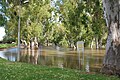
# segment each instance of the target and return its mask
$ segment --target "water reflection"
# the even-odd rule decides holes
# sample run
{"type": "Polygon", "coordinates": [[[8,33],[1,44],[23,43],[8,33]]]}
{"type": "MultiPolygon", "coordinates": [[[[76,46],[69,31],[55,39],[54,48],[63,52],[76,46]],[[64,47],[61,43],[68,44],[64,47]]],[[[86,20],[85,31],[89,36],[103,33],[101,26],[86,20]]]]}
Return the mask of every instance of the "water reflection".
{"type": "Polygon", "coordinates": [[[20,59],[20,62],[25,62],[34,64],[38,64],[38,58],[39,50],[35,50],[27,49],[22,49],[20,53],[20,57],[19,55],[20,59]]]}
{"type": "Polygon", "coordinates": [[[15,48],[11,48],[11,49],[6,50],[8,51],[1,51],[0,56],[1,57],[5,59],[12,61],[16,61],[18,57],[17,54],[17,50],[19,49],[15,48]],[[1,56],[1,55],[2,55],[3,56],[1,56]]]}
{"type": "Polygon", "coordinates": [[[86,53],[86,63],[85,68],[86,72],[90,72],[90,62],[89,64],[90,60],[90,53],[86,53]]]}
{"type": "MultiPolygon", "coordinates": [[[[78,53],[75,51],[60,51],[56,50],[40,49],[36,50],[26,49],[21,49],[21,51],[19,55],[19,60],[20,62],[24,62],[34,64],[44,65],[51,66],[56,66],[60,68],[67,68],[76,69],[83,70],[87,72],[91,72],[91,71],[95,72],[99,72],[99,71],[101,67],[103,58],[105,51],[106,50],[97,50],[99,51],[93,50],[88,50],[88,49],[83,53],[78,53]]],[[[17,61],[18,56],[17,55],[17,51],[11,52],[14,50],[10,51],[9,50],[7,51],[3,51],[1,52],[0,50],[0,58],[2,55],[2,57],[11,61],[17,61]]]]}
{"type": "Polygon", "coordinates": [[[84,70],[84,53],[77,53],[78,57],[78,69],[84,70]]]}

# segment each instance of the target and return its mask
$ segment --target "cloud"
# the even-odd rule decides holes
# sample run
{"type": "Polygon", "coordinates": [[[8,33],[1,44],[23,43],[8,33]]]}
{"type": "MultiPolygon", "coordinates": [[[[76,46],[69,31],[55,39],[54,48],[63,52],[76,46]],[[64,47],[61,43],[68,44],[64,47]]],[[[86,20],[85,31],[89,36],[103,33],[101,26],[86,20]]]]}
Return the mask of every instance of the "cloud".
{"type": "Polygon", "coordinates": [[[4,35],[5,35],[5,29],[2,27],[0,27],[0,40],[2,40],[4,35]]]}

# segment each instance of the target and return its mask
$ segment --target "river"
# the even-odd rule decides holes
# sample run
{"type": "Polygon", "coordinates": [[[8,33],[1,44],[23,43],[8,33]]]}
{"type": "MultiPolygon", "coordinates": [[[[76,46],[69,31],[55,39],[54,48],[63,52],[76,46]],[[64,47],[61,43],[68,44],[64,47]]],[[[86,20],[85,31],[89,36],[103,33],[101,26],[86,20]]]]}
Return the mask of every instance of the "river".
{"type": "Polygon", "coordinates": [[[44,66],[52,66],[62,68],[69,68],[73,69],[82,70],[88,72],[99,72],[102,65],[103,60],[105,53],[104,55],[105,51],[106,50],[101,50],[89,49],[85,49],[84,52],[80,52],[80,53],[76,51],[67,49],[67,48],[63,50],[58,50],[51,48],[43,48],[36,50],[25,49],[21,49],[20,54],[18,54],[17,49],[18,48],[12,48],[2,51],[0,51],[0,57],[1,57],[8,60],[13,61],[26,62],[24,63],[36,64],[44,66]]]}

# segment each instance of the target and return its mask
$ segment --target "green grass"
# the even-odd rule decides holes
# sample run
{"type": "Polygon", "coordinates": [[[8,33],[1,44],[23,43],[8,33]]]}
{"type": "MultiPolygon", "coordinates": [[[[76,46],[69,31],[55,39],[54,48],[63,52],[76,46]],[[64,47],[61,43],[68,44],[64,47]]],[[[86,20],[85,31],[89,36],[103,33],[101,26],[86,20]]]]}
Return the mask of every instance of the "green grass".
{"type": "Polygon", "coordinates": [[[87,74],[87,73],[76,70],[68,69],[64,69],[52,67],[41,66],[39,65],[34,65],[25,63],[15,62],[11,62],[0,58],[0,80],[120,80],[119,78],[112,76],[108,76],[100,74],[87,74]]]}
{"type": "Polygon", "coordinates": [[[16,44],[0,44],[0,48],[8,48],[16,46],[16,44]]]}

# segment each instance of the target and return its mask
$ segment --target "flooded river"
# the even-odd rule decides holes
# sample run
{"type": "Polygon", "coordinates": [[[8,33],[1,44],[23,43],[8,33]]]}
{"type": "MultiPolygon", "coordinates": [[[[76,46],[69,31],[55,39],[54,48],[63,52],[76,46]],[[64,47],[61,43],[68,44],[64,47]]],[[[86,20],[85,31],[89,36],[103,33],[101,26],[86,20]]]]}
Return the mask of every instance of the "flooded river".
{"type": "Polygon", "coordinates": [[[105,51],[106,50],[100,50],[84,49],[86,50],[82,53],[79,53],[76,51],[66,49],[64,50],[58,50],[60,51],[53,49],[49,49],[45,48],[36,50],[25,49],[21,49],[20,54],[16,54],[19,52],[17,52],[17,48],[10,48],[12,49],[4,50],[5,51],[0,51],[0,57],[1,57],[8,60],[13,61],[17,61],[29,63],[34,64],[49,66],[53,66],[61,68],[69,68],[74,69],[83,70],[87,72],[99,72],[102,65],[104,55],[105,51]]]}

